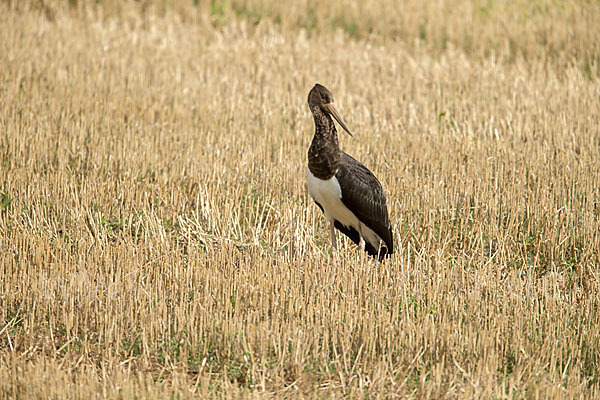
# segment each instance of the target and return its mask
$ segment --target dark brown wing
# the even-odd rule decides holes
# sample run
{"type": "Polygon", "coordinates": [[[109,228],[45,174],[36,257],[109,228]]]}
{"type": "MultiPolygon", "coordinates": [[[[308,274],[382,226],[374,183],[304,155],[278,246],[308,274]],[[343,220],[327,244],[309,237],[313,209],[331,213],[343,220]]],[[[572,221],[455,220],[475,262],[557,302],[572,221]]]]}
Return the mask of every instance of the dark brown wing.
{"type": "Polygon", "coordinates": [[[393,242],[391,226],[388,213],[385,194],[380,183],[377,179],[366,167],[343,151],[336,177],[340,186],[342,194],[342,201],[359,219],[364,224],[376,233],[384,242],[387,248],[381,251],[391,255],[393,251],[393,242]]]}

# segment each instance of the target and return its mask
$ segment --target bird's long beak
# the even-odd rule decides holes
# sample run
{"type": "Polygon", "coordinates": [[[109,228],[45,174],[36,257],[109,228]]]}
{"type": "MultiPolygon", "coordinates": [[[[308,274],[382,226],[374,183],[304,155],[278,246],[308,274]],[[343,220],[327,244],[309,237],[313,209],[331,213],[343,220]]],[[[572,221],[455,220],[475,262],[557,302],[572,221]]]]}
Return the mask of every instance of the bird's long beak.
{"type": "Polygon", "coordinates": [[[332,115],[335,119],[347,133],[351,136],[353,136],[353,133],[349,130],[344,121],[340,115],[337,111],[333,103],[328,103],[323,106],[323,108],[331,115],[332,115]]]}

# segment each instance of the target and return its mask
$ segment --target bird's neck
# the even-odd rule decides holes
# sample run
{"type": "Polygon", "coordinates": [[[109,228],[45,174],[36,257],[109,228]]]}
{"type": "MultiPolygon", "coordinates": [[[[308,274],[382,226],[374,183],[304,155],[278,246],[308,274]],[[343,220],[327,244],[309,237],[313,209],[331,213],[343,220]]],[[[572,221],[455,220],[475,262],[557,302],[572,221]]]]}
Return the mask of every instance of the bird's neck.
{"type": "Polygon", "coordinates": [[[308,153],[308,168],[315,177],[326,180],[334,176],[339,166],[341,155],[336,128],[331,116],[325,113],[318,106],[311,108],[314,117],[315,129],[315,133],[310,147],[308,153]]]}

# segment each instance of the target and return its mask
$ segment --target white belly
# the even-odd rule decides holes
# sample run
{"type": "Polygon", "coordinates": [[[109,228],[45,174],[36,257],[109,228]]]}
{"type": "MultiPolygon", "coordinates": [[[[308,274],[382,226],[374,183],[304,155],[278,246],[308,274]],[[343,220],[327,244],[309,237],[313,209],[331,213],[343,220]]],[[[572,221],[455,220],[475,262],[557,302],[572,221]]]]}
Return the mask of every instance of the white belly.
{"type": "Polygon", "coordinates": [[[364,224],[360,224],[358,218],[345,206],[341,200],[341,189],[338,181],[335,175],[328,180],[323,180],[315,177],[307,167],[307,185],[310,196],[323,207],[325,217],[331,224],[336,220],[345,226],[354,228],[367,241],[376,248],[378,248],[381,240],[377,234],[364,224]]]}

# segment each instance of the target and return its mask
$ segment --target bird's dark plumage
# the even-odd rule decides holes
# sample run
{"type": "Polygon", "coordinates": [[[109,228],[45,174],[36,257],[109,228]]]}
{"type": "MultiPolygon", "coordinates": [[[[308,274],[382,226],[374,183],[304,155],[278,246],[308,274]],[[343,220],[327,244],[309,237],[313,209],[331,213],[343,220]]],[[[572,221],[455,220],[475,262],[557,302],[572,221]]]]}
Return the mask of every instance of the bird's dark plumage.
{"type": "MultiPolygon", "coordinates": [[[[342,201],[358,218],[361,222],[375,232],[383,241],[385,245],[380,254],[380,259],[393,252],[393,242],[391,226],[388,213],[385,194],[380,183],[374,175],[362,164],[349,155],[342,151],[341,161],[336,175],[342,192],[342,201]]],[[[372,255],[377,255],[377,250],[374,248],[374,254],[368,253],[372,255]]],[[[350,237],[345,231],[344,233],[350,237]]]]}

